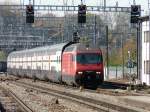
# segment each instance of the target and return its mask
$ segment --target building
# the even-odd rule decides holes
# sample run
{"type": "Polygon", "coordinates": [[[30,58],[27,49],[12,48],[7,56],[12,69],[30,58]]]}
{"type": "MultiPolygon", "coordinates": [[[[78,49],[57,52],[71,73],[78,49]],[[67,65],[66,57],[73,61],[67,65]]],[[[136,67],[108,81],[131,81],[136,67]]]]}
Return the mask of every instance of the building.
{"type": "Polygon", "coordinates": [[[142,64],[141,79],[142,83],[146,83],[146,85],[150,85],[150,27],[149,20],[149,16],[146,16],[141,18],[142,22],[142,64]]]}

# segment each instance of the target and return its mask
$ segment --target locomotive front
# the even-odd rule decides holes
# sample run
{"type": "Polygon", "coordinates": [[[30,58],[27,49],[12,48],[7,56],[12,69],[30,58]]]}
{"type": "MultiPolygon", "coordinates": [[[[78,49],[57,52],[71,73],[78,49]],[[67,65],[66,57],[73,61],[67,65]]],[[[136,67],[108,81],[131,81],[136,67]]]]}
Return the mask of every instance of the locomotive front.
{"type": "Polygon", "coordinates": [[[67,83],[72,85],[73,84],[81,86],[92,87],[96,87],[103,82],[104,78],[103,73],[103,62],[102,53],[100,49],[90,48],[85,48],[87,47],[79,43],[78,44],[74,44],[67,47],[63,53],[62,62],[62,80],[67,83]]]}
{"type": "Polygon", "coordinates": [[[100,51],[96,51],[90,50],[89,51],[77,52],[76,57],[76,71],[75,80],[77,84],[90,87],[96,87],[103,82],[104,78],[103,77],[103,64],[102,53],[100,51]]]}

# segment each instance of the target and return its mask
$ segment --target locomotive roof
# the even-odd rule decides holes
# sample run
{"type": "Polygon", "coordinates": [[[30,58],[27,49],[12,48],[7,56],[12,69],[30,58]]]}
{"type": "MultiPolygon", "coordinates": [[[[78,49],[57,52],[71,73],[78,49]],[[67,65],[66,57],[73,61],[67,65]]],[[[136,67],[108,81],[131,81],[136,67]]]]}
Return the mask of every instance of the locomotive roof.
{"type": "Polygon", "coordinates": [[[77,44],[73,44],[69,46],[64,50],[67,51],[99,51],[101,49],[93,46],[92,48],[92,46],[88,47],[84,44],[82,43],[75,43],[77,44]]]}

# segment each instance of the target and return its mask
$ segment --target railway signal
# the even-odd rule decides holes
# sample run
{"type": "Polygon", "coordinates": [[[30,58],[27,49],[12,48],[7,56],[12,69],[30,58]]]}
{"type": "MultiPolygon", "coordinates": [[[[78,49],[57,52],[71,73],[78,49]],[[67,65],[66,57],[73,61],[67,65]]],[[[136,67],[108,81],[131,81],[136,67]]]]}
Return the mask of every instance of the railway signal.
{"type": "Polygon", "coordinates": [[[26,5],[26,23],[34,23],[34,9],[33,5],[26,5]]]}
{"type": "Polygon", "coordinates": [[[139,19],[139,18],[141,15],[141,6],[139,5],[131,5],[131,15],[130,22],[133,23],[138,23],[139,19]]]}
{"type": "Polygon", "coordinates": [[[78,5],[78,23],[86,23],[86,5],[80,4],[82,5],[78,5]]]}

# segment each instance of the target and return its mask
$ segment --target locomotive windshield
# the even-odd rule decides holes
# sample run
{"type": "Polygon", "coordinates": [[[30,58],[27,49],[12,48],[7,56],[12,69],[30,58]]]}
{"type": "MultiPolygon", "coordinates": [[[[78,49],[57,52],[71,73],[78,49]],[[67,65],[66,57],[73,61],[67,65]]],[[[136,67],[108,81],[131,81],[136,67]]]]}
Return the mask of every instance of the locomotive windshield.
{"type": "Polygon", "coordinates": [[[94,53],[95,54],[89,53],[91,54],[77,54],[77,62],[83,64],[97,64],[102,63],[102,55],[94,53]]]}

